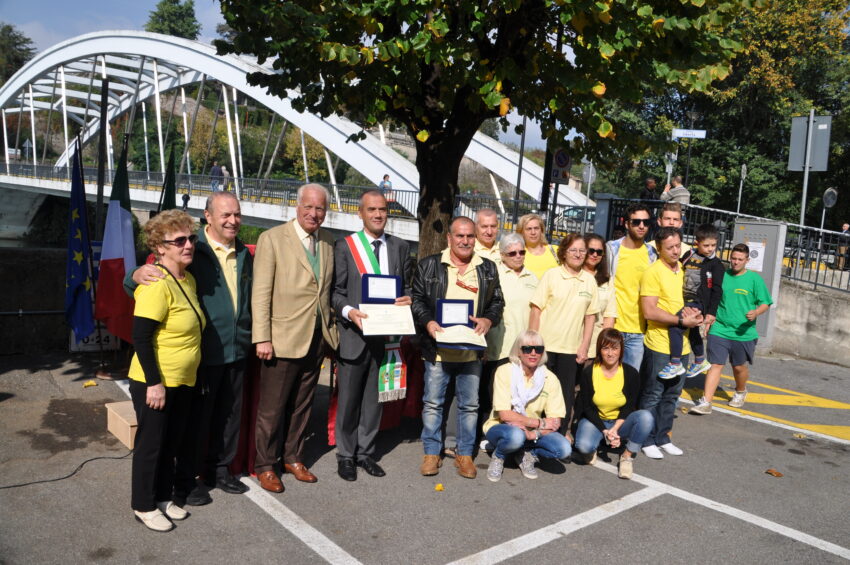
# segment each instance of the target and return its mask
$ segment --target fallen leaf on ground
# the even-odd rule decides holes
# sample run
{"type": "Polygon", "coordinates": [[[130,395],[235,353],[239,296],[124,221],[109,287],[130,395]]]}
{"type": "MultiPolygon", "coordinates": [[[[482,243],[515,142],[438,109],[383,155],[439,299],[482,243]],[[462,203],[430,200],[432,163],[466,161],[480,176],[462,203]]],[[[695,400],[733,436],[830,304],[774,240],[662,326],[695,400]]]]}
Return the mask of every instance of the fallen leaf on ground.
{"type": "Polygon", "coordinates": [[[435,485],[434,490],[438,492],[440,492],[444,491],[444,487],[442,483],[439,483],[435,485]]]}
{"type": "Polygon", "coordinates": [[[771,468],[766,470],[765,473],[770,475],[774,477],[783,477],[782,473],[776,470],[771,468]]]}
{"type": "Polygon", "coordinates": [[[794,433],[793,436],[794,438],[799,439],[806,439],[807,437],[805,434],[801,433],[794,433]]]}
{"type": "Polygon", "coordinates": [[[90,381],[86,381],[83,385],[84,388],[86,388],[94,386],[98,386],[98,383],[93,380],[88,380],[90,381]]]}

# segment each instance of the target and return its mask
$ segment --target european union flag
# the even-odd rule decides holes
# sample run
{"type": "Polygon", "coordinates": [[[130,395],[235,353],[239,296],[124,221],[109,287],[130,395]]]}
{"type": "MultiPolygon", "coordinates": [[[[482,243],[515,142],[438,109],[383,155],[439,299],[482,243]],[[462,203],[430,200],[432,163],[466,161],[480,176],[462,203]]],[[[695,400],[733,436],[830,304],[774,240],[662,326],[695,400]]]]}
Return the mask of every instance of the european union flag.
{"type": "Polygon", "coordinates": [[[90,252],[84,183],[82,172],[82,157],[81,144],[77,139],[73,160],[69,217],[68,250],[66,268],[65,312],[68,324],[74,331],[77,343],[90,335],[95,331],[91,296],[92,282],[89,257],[90,252]]]}

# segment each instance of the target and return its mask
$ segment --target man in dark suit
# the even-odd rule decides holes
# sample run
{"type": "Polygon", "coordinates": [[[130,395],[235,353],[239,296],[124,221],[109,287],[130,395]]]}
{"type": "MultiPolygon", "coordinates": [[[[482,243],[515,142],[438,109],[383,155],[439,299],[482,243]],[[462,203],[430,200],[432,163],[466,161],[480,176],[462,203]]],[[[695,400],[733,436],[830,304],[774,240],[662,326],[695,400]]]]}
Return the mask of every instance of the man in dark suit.
{"type": "Polygon", "coordinates": [[[386,340],[384,336],[363,337],[361,320],[368,316],[358,309],[362,294],[362,275],[367,273],[401,276],[403,295],[395,299],[395,305],[408,306],[412,303],[409,290],[414,263],[407,242],[384,232],[387,221],[388,208],[386,198],[379,190],[370,190],[363,193],[360,200],[359,214],[363,222],[363,230],[348,237],[336,241],[334,252],[334,284],[332,302],[337,318],[339,337],[338,403],[336,419],[336,435],[338,470],[340,477],[348,481],[356,481],[356,466],[360,466],[370,475],[380,477],[386,474],[373,458],[376,437],[381,419],[382,408],[378,398],[378,380],[380,365],[384,357],[386,340]]]}

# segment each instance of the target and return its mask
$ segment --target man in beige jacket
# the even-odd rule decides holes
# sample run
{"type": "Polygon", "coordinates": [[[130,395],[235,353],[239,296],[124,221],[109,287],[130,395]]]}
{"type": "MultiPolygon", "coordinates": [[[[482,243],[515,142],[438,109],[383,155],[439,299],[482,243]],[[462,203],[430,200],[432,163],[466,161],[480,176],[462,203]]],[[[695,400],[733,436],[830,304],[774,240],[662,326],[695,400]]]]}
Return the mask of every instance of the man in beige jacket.
{"type": "Polygon", "coordinates": [[[329,199],[326,188],[315,184],[307,184],[298,189],[296,219],[266,231],[259,237],[254,260],[254,278],[252,292],[252,338],[258,356],[262,361],[256,428],[257,454],[255,468],[260,485],[271,492],[283,492],[284,488],[273,467],[281,447],[284,471],[291,473],[300,481],[316,482],[316,478],[302,462],[305,429],[309,419],[321,364],[326,352],[337,348],[338,340],[330,300],[333,284],[333,237],[320,228],[325,218],[329,199]]]}

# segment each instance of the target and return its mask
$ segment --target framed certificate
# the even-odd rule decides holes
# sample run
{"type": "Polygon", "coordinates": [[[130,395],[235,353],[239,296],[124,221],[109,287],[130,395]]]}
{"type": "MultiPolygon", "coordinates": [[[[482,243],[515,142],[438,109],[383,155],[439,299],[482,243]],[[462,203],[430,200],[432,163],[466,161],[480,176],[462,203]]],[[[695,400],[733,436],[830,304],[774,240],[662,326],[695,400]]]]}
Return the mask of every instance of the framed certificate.
{"type": "Polygon", "coordinates": [[[364,274],[361,282],[362,292],[361,303],[382,304],[390,304],[394,303],[396,298],[401,295],[401,276],[369,274],[364,274]]]}
{"type": "Polygon", "coordinates": [[[442,299],[437,300],[437,323],[442,327],[446,327],[456,325],[463,325],[471,328],[475,325],[469,318],[473,313],[474,300],[442,299]]]}

